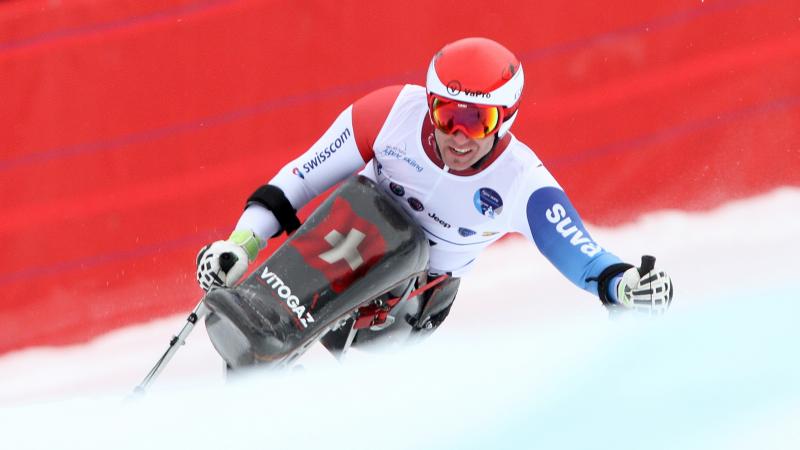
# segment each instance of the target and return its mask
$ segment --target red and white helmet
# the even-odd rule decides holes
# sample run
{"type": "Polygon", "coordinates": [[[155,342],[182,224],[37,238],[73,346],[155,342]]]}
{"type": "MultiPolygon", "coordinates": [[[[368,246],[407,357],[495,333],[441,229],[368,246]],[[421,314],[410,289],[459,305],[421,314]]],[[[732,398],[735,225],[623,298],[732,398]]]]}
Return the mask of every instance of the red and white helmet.
{"type": "Polygon", "coordinates": [[[524,76],[520,61],[513,53],[500,44],[487,38],[473,37],[458,40],[443,47],[432,59],[427,74],[426,86],[429,108],[435,96],[463,103],[496,106],[500,107],[502,122],[497,132],[500,138],[508,131],[516,117],[524,83],[524,76]]]}

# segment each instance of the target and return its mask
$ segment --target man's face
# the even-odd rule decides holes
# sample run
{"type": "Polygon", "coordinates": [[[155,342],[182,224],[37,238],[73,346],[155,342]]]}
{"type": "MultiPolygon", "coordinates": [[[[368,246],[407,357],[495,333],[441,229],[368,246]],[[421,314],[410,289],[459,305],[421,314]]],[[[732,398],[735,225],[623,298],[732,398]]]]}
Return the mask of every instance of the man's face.
{"type": "Polygon", "coordinates": [[[471,139],[459,130],[451,135],[445,133],[437,128],[434,133],[444,164],[451,169],[457,171],[461,171],[469,168],[488,153],[491,149],[494,143],[494,135],[487,136],[481,139],[471,139]]]}

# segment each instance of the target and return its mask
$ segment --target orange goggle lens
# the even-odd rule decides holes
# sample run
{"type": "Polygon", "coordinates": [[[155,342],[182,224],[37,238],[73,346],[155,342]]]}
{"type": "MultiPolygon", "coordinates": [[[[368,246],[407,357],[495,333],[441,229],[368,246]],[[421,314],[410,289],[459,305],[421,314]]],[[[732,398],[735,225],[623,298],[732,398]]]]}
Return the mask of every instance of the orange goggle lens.
{"type": "Polygon", "coordinates": [[[459,130],[471,139],[481,139],[496,132],[501,122],[501,115],[500,108],[496,106],[488,106],[469,104],[447,100],[434,96],[430,104],[431,116],[436,127],[444,133],[453,134],[459,130]]]}

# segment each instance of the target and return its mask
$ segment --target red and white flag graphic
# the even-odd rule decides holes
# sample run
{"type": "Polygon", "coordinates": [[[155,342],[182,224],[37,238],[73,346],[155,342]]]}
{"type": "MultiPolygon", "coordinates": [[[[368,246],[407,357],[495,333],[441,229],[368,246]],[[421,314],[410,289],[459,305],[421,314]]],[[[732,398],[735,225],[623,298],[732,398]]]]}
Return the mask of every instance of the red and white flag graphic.
{"type": "Polygon", "coordinates": [[[349,203],[342,198],[336,198],[328,215],[316,227],[305,234],[294,239],[291,244],[303,257],[310,266],[322,272],[329,282],[333,291],[339,293],[345,290],[356,280],[365,274],[386,253],[386,244],[377,226],[356,214],[349,203]]]}

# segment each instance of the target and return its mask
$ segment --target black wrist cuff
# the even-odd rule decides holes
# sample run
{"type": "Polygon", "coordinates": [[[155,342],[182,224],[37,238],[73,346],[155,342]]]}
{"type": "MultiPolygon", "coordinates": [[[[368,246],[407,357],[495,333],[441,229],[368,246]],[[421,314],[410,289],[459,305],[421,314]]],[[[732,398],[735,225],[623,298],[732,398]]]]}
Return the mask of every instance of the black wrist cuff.
{"type": "Polygon", "coordinates": [[[626,263],[617,263],[609,266],[601,272],[601,274],[597,277],[588,278],[586,281],[597,281],[598,285],[598,295],[603,305],[607,306],[614,303],[608,294],[608,288],[611,281],[615,276],[622,273],[630,268],[634,267],[633,265],[626,263]]]}
{"type": "Polygon", "coordinates": [[[286,197],[283,191],[277,186],[267,184],[260,187],[247,199],[247,207],[254,203],[264,207],[271,211],[277,220],[281,228],[271,237],[276,237],[284,230],[288,236],[302,225],[296,214],[296,211],[286,197]]]}

